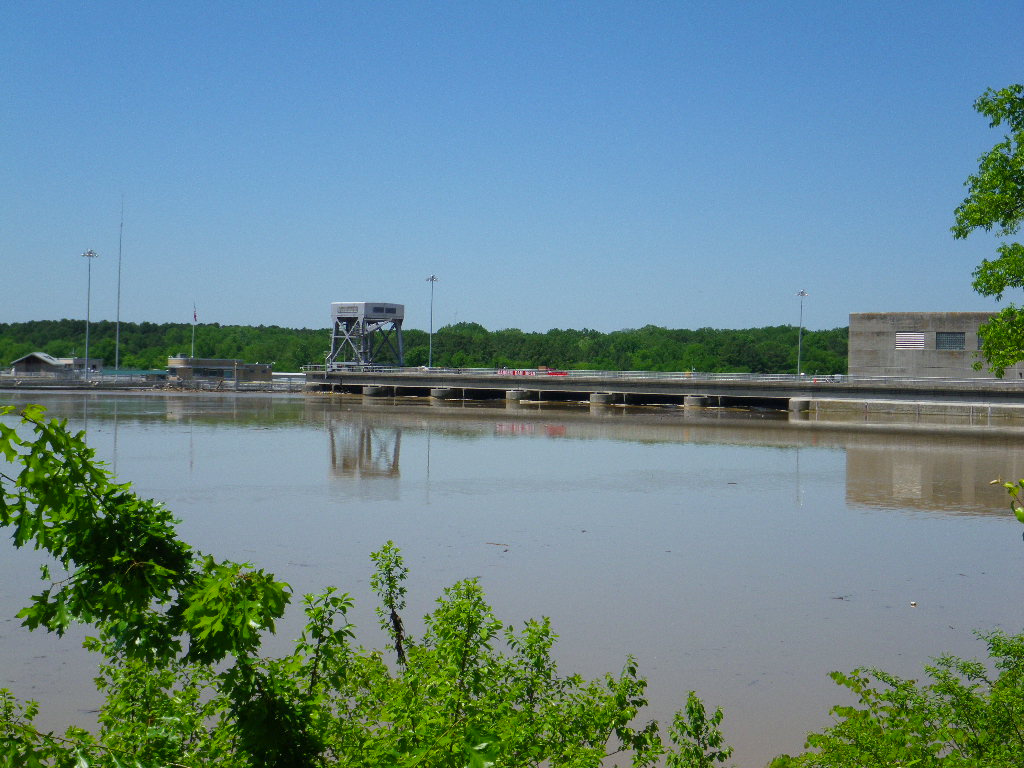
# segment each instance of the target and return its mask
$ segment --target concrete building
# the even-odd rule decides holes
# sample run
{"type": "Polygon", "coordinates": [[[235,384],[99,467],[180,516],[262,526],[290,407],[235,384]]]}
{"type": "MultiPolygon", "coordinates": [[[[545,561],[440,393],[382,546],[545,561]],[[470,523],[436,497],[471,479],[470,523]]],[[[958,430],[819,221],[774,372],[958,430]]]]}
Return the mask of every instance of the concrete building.
{"type": "MultiPolygon", "coordinates": [[[[980,371],[973,370],[973,363],[984,360],[980,355],[979,326],[996,314],[991,312],[964,312],[930,313],[901,312],[897,313],[856,313],[849,316],[848,371],[851,376],[890,376],[920,378],[934,377],[968,379],[995,378],[986,366],[980,371]]],[[[1024,364],[1018,364],[1006,370],[1003,379],[1024,379],[1024,364]]]]}
{"type": "Polygon", "coordinates": [[[241,360],[196,358],[179,356],[168,358],[167,366],[170,378],[181,381],[204,380],[216,380],[244,382],[270,382],[272,378],[272,364],[264,363],[247,363],[241,360]]]}

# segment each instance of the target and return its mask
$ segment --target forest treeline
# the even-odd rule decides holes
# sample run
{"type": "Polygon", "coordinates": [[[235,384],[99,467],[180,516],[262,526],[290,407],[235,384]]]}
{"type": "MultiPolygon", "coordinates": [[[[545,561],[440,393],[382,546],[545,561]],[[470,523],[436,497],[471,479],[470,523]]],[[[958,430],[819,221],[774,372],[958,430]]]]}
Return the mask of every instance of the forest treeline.
{"type": "MultiPolygon", "coordinates": [[[[546,332],[527,332],[516,329],[490,331],[476,323],[462,322],[437,329],[433,337],[433,365],[444,367],[496,367],[529,368],[543,366],[572,369],[780,373],[795,373],[797,365],[798,329],[792,325],[736,330],[717,329],[675,330],[651,325],[606,333],[594,330],[552,329],[546,332]]],[[[242,326],[213,324],[195,325],[195,356],[200,357],[240,359],[250,362],[272,362],[276,371],[298,371],[303,364],[322,363],[331,345],[328,329],[293,329],[274,326],[242,326]]],[[[0,365],[5,365],[26,354],[40,350],[56,357],[85,356],[85,321],[66,320],[0,323],[0,365]]],[[[165,369],[168,356],[191,353],[193,327],[189,324],[120,323],[120,368],[125,369],[165,369]]],[[[848,328],[802,332],[802,370],[808,373],[846,373],[848,328]]],[[[90,358],[102,358],[106,367],[113,367],[115,359],[115,323],[101,320],[90,324],[90,358]]],[[[405,364],[414,367],[428,364],[429,338],[425,330],[404,330],[405,364]]]]}

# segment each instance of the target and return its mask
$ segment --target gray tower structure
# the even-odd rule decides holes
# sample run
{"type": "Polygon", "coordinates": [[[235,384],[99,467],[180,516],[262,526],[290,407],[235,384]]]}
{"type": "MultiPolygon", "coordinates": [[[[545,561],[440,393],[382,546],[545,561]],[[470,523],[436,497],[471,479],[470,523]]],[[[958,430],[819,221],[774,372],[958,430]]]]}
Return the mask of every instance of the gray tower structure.
{"type": "Polygon", "coordinates": [[[404,305],[380,302],[335,302],[331,304],[332,324],[331,348],[326,363],[326,370],[336,370],[346,365],[367,365],[385,363],[404,365],[404,353],[402,335],[402,325],[404,317],[404,305]]]}

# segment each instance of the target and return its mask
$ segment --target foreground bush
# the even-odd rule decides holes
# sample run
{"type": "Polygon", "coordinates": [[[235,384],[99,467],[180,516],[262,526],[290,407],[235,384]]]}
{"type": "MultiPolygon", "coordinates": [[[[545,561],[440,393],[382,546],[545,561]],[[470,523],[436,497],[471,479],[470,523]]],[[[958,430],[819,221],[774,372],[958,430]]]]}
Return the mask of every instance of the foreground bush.
{"type": "Polygon", "coordinates": [[[887,768],[898,766],[921,768],[1018,768],[1024,765],[1024,636],[994,632],[984,636],[988,646],[990,665],[945,655],[926,668],[931,681],[921,685],[874,669],[858,670],[849,675],[832,673],[833,680],[854,694],[858,704],[833,708],[837,723],[822,733],[809,735],[807,745],[812,751],[795,758],[777,758],[771,768],[887,768]]]}

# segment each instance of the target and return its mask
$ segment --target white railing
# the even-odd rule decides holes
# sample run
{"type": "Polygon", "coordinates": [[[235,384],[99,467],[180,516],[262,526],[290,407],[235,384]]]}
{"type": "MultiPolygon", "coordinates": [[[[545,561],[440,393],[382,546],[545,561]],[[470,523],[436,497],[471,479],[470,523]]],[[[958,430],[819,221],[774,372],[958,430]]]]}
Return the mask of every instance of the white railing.
{"type": "Polygon", "coordinates": [[[91,372],[87,380],[82,371],[15,373],[0,370],[0,386],[30,386],[43,383],[88,385],[167,386],[187,389],[257,391],[301,391],[306,380],[329,374],[360,373],[378,373],[402,378],[457,376],[469,376],[499,379],[528,379],[537,384],[545,377],[558,377],[577,381],[598,380],[677,382],[693,381],[726,382],[796,383],[816,385],[860,384],[957,385],[1024,390],[1024,381],[987,378],[902,377],[888,376],[851,376],[844,374],[780,374],[636,371],[622,371],[534,368],[492,368],[404,367],[380,365],[350,365],[340,366],[308,365],[302,367],[302,376],[277,377],[271,382],[240,382],[236,384],[230,380],[195,380],[191,382],[168,381],[153,375],[91,372]]]}
{"type": "Polygon", "coordinates": [[[653,371],[624,371],[565,369],[493,368],[405,367],[378,365],[351,365],[326,367],[322,365],[308,365],[301,369],[308,374],[379,373],[395,376],[413,377],[420,376],[475,376],[501,378],[536,377],[554,376],[578,379],[673,381],[717,381],[799,383],[815,385],[871,383],[884,384],[959,384],[975,386],[995,386],[1024,389],[1024,381],[1006,380],[991,378],[916,377],[902,376],[852,376],[845,374],[800,374],[718,373],[694,371],[669,372],[653,371]]]}

